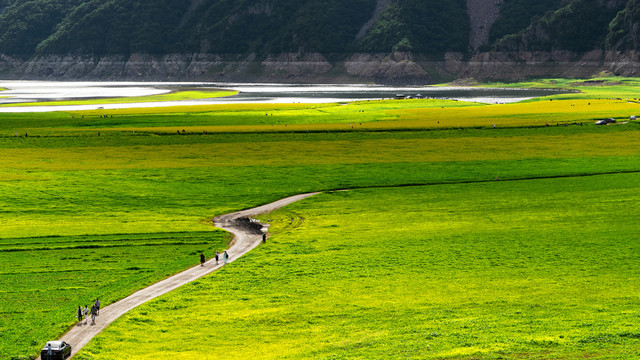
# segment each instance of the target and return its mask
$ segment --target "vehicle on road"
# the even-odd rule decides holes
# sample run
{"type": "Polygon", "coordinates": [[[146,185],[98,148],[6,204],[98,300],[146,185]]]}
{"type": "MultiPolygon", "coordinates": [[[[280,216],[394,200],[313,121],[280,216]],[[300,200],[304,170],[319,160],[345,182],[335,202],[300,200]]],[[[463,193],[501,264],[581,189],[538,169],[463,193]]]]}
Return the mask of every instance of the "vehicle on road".
{"type": "Polygon", "coordinates": [[[41,351],[41,360],[63,360],[71,356],[71,345],[63,341],[49,341],[44,347],[41,351]]]}
{"type": "Polygon", "coordinates": [[[599,120],[594,124],[597,125],[606,125],[610,123],[616,123],[616,119],[612,118],[610,118],[606,119],[599,120]]]}

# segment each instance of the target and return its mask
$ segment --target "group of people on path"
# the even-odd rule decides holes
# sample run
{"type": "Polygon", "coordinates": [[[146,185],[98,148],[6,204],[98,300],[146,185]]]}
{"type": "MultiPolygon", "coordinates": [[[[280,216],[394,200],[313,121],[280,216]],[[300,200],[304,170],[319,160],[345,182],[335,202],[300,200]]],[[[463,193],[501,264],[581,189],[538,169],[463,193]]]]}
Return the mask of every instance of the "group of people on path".
{"type": "Polygon", "coordinates": [[[82,322],[84,318],[84,325],[88,324],[88,318],[90,314],[92,321],[91,325],[95,325],[95,317],[99,315],[100,303],[99,299],[97,297],[90,309],[85,305],[83,309],[82,306],[78,306],[76,315],[78,319],[78,325],[82,325],[82,322]]]}
{"type": "MultiPolygon", "coordinates": [[[[229,263],[228,262],[229,256],[226,250],[225,250],[222,255],[222,258],[225,264],[229,263]]],[[[200,260],[201,266],[205,266],[204,265],[206,261],[205,255],[202,253],[200,253],[200,260]]],[[[219,251],[216,251],[215,256],[216,266],[219,262],[220,255],[219,251]]]]}
{"type": "MultiPolygon", "coordinates": [[[[229,255],[226,250],[222,253],[222,258],[225,264],[227,264],[228,263],[229,255]]],[[[200,256],[200,260],[201,266],[204,266],[206,260],[205,256],[201,251],[200,256]]],[[[219,263],[220,254],[219,251],[216,251],[214,258],[215,258],[216,264],[217,266],[219,263]]],[[[266,243],[267,235],[268,234],[264,233],[262,235],[262,243],[266,243]]]]}
{"type": "MultiPolygon", "coordinates": [[[[98,316],[100,307],[100,302],[97,297],[90,309],[85,305],[83,309],[82,306],[78,306],[77,313],[76,315],[78,319],[78,325],[83,325],[82,321],[84,318],[84,324],[87,325],[89,314],[92,320],[91,326],[95,324],[95,317],[98,316]]],[[[228,263],[229,255],[225,249],[222,255],[222,259],[226,265],[228,263]]],[[[204,266],[206,259],[204,254],[200,252],[200,260],[201,266],[204,266]]],[[[219,251],[216,251],[215,256],[216,265],[219,263],[220,254],[219,251]]]]}
{"type": "MultiPolygon", "coordinates": [[[[88,318],[90,314],[92,320],[91,325],[95,325],[95,317],[99,315],[100,303],[99,299],[97,297],[90,309],[85,304],[84,309],[82,306],[78,306],[76,315],[78,319],[78,325],[82,325],[84,320],[84,325],[88,324],[88,318]]],[[[229,256],[226,250],[222,253],[222,258],[225,264],[228,263],[229,256]]],[[[201,253],[200,258],[201,266],[204,266],[206,259],[203,253],[201,253]]],[[[216,264],[220,263],[219,262],[220,255],[218,251],[216,251],[215,258],[216,264]]]]}

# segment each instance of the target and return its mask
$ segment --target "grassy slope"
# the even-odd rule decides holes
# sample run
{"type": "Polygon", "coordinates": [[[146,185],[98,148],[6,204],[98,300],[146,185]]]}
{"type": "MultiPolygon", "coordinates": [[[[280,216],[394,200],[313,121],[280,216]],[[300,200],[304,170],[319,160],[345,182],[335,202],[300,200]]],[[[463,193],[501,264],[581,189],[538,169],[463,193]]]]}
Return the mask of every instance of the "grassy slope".
{"type": "MultiPolygon", "coordinates": [[[[94,286],[73,286],[63,299],[64,307],[50,305],[45,291],[19,290],[32,298],[33,310],[46,318],[32,318],[25,323],[21,311],[1,304],[0,328],[9,329],[21,342],[2,344],[8,356],[34,353],[42,342],[72,323],[72,307],[97,296],[114,300],[127,292],[138,280],[143,284],[192,263],[193,251],[223,247],[225,240],[212,233],[210,244],[201,244],[212,230],[202,220],[212,215],[257,205],[298,192],[356,187],[484,181],[499,176],[503,179],[590,174],[640,170],[636,125],[599,127],[502,128],[508,125],[539,126],[551,112],[561,122],[590,116],[591,105],[577,107],[567,103],[549,113],[547,106],[561,101],[505,106],[478,106],[454,102],[390,102],[347,105],[282,106],[246,105],[236,107],[176,108],[159,115],[158,110],[110,111],[114,118],[97,117],[101,112],[78,114],[61,113],[4,115],[0,116],[1,180],[0,220],[5,224],[0,231],[2,246],[9,250],[17,244],[55,242],[78,247],[65,252],[67,270],[50,280],[57,288],[71,274],[87,273],[86,269],[103,269],[100,259],[109,249],[87,253],[84,243],[110,243],[134,236],[158,238],[178,255],[174,262],[152,269],[127,270],[136,256],[133,246],[113,267],[113,282],[94,286]],[[450,120],[468,129],[431,131],[450,120]],[[160,136],[184,128],[192,132],[184,135],[160,136]],[[366,116],[361,129],[355,120],[366,116]],[[263,125],[269,121],[278,122],[279,126],[263,125]],[[25,131],[31,136],[12,136],[25,131]],[[531,115],[522,119],[529,106],[531,115]],[[303,132],[313,126],[312,130],[329,132],[303,132]],[[501,128],[490,129],[496,121],[501,128]],[[205,129],[209,135],[198,135],[205,129]],[[63,238],[41,238],[53,235],[63,238]]],[[[0,295],[15,300],[15,277],[36,279],[32,269],[47,252],[40,245],[27,252],[2,252],[2,277],[0,295]]],[[[612,101],[602,103],[603,113],[627,117],[635,104],[612,101]]],[[[149,253],[149,263],[164,264],[163,251],[149,253]]]]}

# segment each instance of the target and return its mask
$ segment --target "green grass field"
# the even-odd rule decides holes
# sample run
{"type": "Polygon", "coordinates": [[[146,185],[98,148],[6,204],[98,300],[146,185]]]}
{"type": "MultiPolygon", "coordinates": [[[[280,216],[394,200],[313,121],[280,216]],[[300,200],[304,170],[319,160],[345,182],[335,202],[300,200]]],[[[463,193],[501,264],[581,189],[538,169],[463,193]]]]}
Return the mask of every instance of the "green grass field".
{"type": "MultiPolygon", "coordinates": [[[[162,233],[120,234],[112,229],[112,234],[107,235],[57,236],[6,238],[0,239],[0,276],[2,283],[0,290],[3,358],[11,358],[19,354],[36,354],[38,348],[42,348],[42,339],[52,338],[67,331],[73,320],[70,316],[79,305],[91,305],[97,296],[104,303],[109,303],[127,296],[139,289],[141,285],[150,285],[197,262],[197,256],[201,250],[211,255],[217,249],[226,248],[228,238],[221,232],[204,231],[162,233]]],[[[38,225],[28,222],[21,225],[28,228],[37,229],[38,225]]],[[[66,223],[75,223],[68,218],[66,223]]]]}
{"type": "Polygon", "coordinates": [[[121,104],[145,102],[160,102],[171,101],[194,100],[230,96],[236,95],[238,91],[210,90],[203,90],[194,89],[190,90],[175,90],[165,94],[144,96],[109,98],[101,98],[82,100],[70,100],[50,101],[32,102],[5,104],[0,105],[1,107],[45,106],[81,105],[104,104],[121,104]]]}
{"type": "Polygon", "coordinates": [[[639,208],[630,205],[640,201],[640,182],[637,174],[423,186],[326,193],[262,218],[273,222],[276,235],[268,243],[223,271],[138,308],[98,337],[79,359],[151,359],[166,355],[174,359],[211,358],[231,359],[246,358],[272,359],[345,358],[382,359],[427,358],[580,358],[625,359],[640,355],[639,311],[637,304],[639,270],[636,264],[640,249],[635,233],[639,208]]]}
{"type": "Polygon", "coordinates": [[[621,82],[598,90],[608,99],[548,99],[511,105],[483,105],[444,101],[399,101],[309,105],[245,105],[0,115],[0,252],[0,333],[1,359],[32,358],[45,341],[56,338],[74,323],[74,308],[99,296],[105,304],[198,262],[197,253],[226,248],[229,237],[210,226],[212,216],[263,204],[295,193],[349,189],[353,191],[326,193],[267,217],[273,219],[274,235],[268,244],[221,271],[138,309],[89,344],[78,359],[145,359],[166,353],[177,359],[206,358],[213,347],[229,358],[573,358],[583,356],[628,358],[638,355],[637,271],[632,262],[639,252],[634,241],[640,150],[638,122],[595,127],[592,120],[603,117],[629,118],[640,106],[614,95],[635,85],[621,82]],[[110,350],[116,342],[122,353],[110,350]]]}

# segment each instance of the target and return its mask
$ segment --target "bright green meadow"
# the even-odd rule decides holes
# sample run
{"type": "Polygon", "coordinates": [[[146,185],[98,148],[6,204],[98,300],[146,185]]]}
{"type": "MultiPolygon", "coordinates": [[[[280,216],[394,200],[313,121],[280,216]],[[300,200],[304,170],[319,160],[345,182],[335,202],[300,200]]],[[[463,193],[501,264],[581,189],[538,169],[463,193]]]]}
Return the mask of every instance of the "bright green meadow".
{"type": "Polygon", "coordinates": [[[58,338],[74,324],[74,309],[99,297],[104,306],[197,263],[200,250],[208,257],[228,246],[229,235],[211,226],[214,216],[271,202],[289,195],[320,190],[324,193],[262,217],[272,223],[268,242],[222,270],[139,307],[110,326],[77,355],[77,359],[216,359],[220,358],[367,359],[632,358],[640,356],[637,220],[639,215],[640,128],[637,121],[627,121],[640,107],[629,95],[639,88],[633,79],[608,79],[585,86],[550,79],[536,84],[584,90],[583,94],[559,95],[517,104],[489,105],[437,100],[377,101],[347,104],[229,105],[0,115],[0,335],[1,359],[32,359],[47,340],[58,338]],[[618,118],[617,125],[594,126],[594,120],[606,117],[618,118]]]}
{"type": "Polygon", "coordinates": [[[640,245],[636,240],[636,223],[629,220],[640,216],[640,212],[634,204],[640,200],[640,181],[635,173],[587,177],[423,186],[326,193],[262,218],[273,222],[277,234],[265,245],[220,272],[137,309],[119,320],[82,352],[81,359],[151,359],[167,355],[173,359],[261,359],[358,358],[369,359],[444,358],[485,359],[510,358],[579,358],[625,359],[640,356],[638,323],[640,312],[637,305],[640,245]]]}
{"type": "Polygon", "coordinates": [[[8,104],[0,105],[0,107],[31,106],[51,106],[74,105],[101,104],[120,104],[144,102],[159,102],[170,101],[193,100],[237,95],[237,91],[223,91],[195,89],[189,90],[176,90],[170,91],[164,94],[145,96],[110,98],[101,98],[85,100],[73,100],[47,101],[28,103],[8,104]]]}

